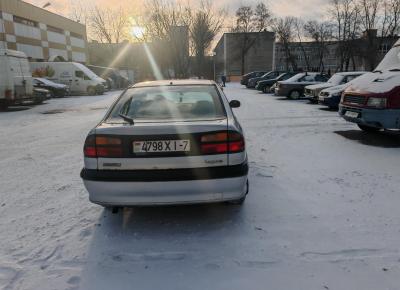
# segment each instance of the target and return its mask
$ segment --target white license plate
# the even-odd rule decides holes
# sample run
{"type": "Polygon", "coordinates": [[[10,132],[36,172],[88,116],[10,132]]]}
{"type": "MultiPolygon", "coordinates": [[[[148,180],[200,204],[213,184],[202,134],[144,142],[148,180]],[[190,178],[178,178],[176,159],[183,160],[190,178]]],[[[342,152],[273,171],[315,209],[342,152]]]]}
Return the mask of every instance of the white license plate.
{"type": "Polygon", "coordinates": [[[353,118],[357,118],[359,115],[359,113],[357,112],[350,111],[346,111],[345,114],[345,116],[353,118]]]}
{"type": "Polygon", "coordinates": [[[160,152],[185,152],[190,151],[190,140],[157,140],[155,141],[134,141],[133,144],[133,149],[134,153],[160,152]]]}
{"type": "Polygon", "coordinates": [[[324,96],[320,96],[318,97],[319,101],[324,101],[324,96]]]}

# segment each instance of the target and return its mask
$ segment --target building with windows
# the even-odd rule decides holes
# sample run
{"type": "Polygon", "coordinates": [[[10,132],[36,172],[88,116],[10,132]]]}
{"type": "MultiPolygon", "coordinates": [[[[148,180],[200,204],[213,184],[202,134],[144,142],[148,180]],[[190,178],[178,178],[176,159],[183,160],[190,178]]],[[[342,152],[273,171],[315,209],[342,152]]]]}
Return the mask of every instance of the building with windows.
{"type": "Polygon", "coordinates": [[[333,73],[339,71],[370,71],[380,62],[393,45],[399,38],[398,36],[380,37],[376,36],[376,31],[373,31],[373,45],[366,40],[365,33],[359,38],[353,40],[348,44],[351,48],[351,54],[348,55],[347,61],[340,57],[341,42],[335,41],[328,41],[322,45],[316,42],[291,42],[288,44],[277,42],[275,46],[275,58],[274,62],[276,70],[310,71],[323,72],[329,72],[333,73]]]}
{"type": "Polygon", "coordinates": [[[274,58],[275,35],[273,32],[265,31],[260,32],[238,33],[224,33],[214,49],[215,71],[216,77],[223,75],[227,76],[230,81],[238,81],[242,75],[250,72],[259,70],[264,71],[272,70],[274,58]]]}
{"type": "Polygon", "coordinates": [[[86,63],[88,58],[87,53],[87,48],[86,27],[82,24],[19,0],[0,0],[0,48],[18,50],[23,52],[33,61],[44,61],[51,60],[57,57],[63,57],[65,60],[86,63]]]}

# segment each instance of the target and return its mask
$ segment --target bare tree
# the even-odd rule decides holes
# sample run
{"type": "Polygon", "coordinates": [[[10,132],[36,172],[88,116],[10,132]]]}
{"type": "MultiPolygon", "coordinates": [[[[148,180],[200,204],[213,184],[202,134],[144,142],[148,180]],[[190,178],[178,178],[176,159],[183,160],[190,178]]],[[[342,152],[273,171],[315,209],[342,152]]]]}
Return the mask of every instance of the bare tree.
{"type": "Polygon", "coordinates": [[[88,15],[87,10],[88,12],[88,6],[84,4],[80,1],[76,1],[70,0],[69,7],[68,17],[74,21],[85,24],[87,23],[88,15]]]}
{"type": "Polygon", "coordinates": [[[296,19],[293,17],[286,17],[284,18],[280,18],[276,19],[273,23],[273,31],[275,32],[278,42],[280,42],[284,50],[285,56],[285,60],[286,70],[289,71],[291,66],[294,72],[298,70],[297,63],[295,57],[292,53],[291,48],[291,43],[295,36],[294,28],[296,19]]]}
{"type": "Polygon", "coordinates": [[[383,3],[383,0],[358,0],[357,4],[361,13],[361,25],[364,32],[364,38],[366,41],[366,48],[364,52],[364,58],[366,59],[368,67],[371,71],[374,69],[377,63],[377,57],[378,45],[377,36],[379,16],[380,8],[383,3]]]}
{"type": "Polygon", "coordinates": [[[324,58],[327,51],[327,42],[332,39],[332,24],[328,22],[309,21],[303,26],[307,34],[314,42],[317,48],[316,53],[316,58],[318,61],[318,67],[319,71],[323,72],[325,68],[324,65],[324,58]]]}
{"type": "Polygon", "coordinates": [[[236,11],[236,26],[231,30],[234,32],[244,33],[241,38],[241,48],[240,52],[241,66],[241,74],[245,74],[245,62],[246,56],[248,52],[254,45],[258,39],[259,33],[267,29],[271,24],[272,17],[269,9],[266,4],[261,2],[256,5],[255,10],[250,6],[243,6],[239,7],[236,11]],[[252,36],[249,35],[249,32],[257,32],[257,34],[252,36]]]}
{"type": "Polygon", "coordinates": [[[198,77],[204,76],[204,72],[203,68],[205,60],[205,56],[211,44],[215,37],[220,31],[222,27],[224,20],[226,12],[222,10],[217,11],[213,13],[213,8],[211,2],[202,2],[200,9],[194,12],[192,16],[193,21],[190,27],[190,34],[192,46],[194,54],[196,61],[196,73],[198,77]]]}
{"type": "Polygon", "coordinates": [[[333,21],[333,36],[338,42],[337,55],[340,60],[339,71],[348,70],[351,62],[352,62],[353,70],[355,69],[355,57],[357,48],[354,44],[356,39],[359,38],[360,32],[361,13],[354,0],[332,0],[329,12],[333,21]]]}
{"type": "Polygon", "coordinates": [[[310,56],[307,52],[304,46],[304,42],[303,39],[305,34],[304,27],[304,23],[301,19],[297,18],[293,18],[293,21],[294,33],[297,40],[297,44],[300,49],[303,58],[305,63],[306,69],[308,72],[310,69],[310,56]]]}
{"type": "Polygon", "coordinates": [[[164,72],[169,77],[187,77],[189,69],[189,38],[185,39],[180,39],[178,31],[189,31],[192,21],[191,15],[192,15],[190,7],[177,4],[173,5],[172,3],[162,0],[152,0],[146,4],[146,13],[147,17],[144,21],[144,25],[146,33],[145,39],[152,42],[153,51],[157,52],[156,58],[159,65],[164,72]],[[173,69],[173,76],[170,70],[171,66],[173,69]]]}
{"type": "Polygon", "coordinates": [[[118,7],[113,9],[109,8],[102,8],[98,6],[94,6],[89,12],[87,20],[91,35],[96,40],[103,43],[119,43],[128,38],[129,38],[129,32],[128,32],[130,24],[129,20],[129,16],[126,12],[122,7],[118,7]]]}

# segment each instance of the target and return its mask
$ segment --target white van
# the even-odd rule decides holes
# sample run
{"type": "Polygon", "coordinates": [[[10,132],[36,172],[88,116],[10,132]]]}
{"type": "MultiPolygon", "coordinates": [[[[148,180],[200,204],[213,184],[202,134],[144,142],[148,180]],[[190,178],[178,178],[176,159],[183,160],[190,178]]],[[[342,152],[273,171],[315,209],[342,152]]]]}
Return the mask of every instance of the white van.
{"type": "Polygon", "coordinates": [[[27,57],[23,52],[5,49],[0,49],[0,107],[3,109],[10,105],[23,103],[24,101],[33,99],[33,81],[27,57]]]}
{"type": "Polygon", "coordinates": [[[60,83],[68,85],[70,90],[71,94],[87,94],[91,95],[100,94],[104,92],[106,84],[105,80],[99,77],[92,71],[82,64],[74,62],[30,62],[33,77],[43,77],[58,83],[60,83]]]}

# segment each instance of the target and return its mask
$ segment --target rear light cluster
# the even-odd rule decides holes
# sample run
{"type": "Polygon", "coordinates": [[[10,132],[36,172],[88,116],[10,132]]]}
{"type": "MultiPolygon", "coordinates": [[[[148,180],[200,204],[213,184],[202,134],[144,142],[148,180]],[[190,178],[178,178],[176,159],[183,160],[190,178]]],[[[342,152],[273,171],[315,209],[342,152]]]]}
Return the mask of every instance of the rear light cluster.
{"type": "Polygon", "coordinates": [[[208,134],[201,137],[201,141],[200,148],[202,154],[215,154],[232,153],[236,153],[244,151],[245,147],[244,137],[240,133],[234,132],[221,132],[219,133],[208,134]]]}
{"type": "Polygon", "coordinates": [[[123,152],[122,151],[122,140],[116,137],[102,136],[89,135],[86,139],[84,147],[84,156],[89,158],[106,157],[121,157],[123,152]]]}

